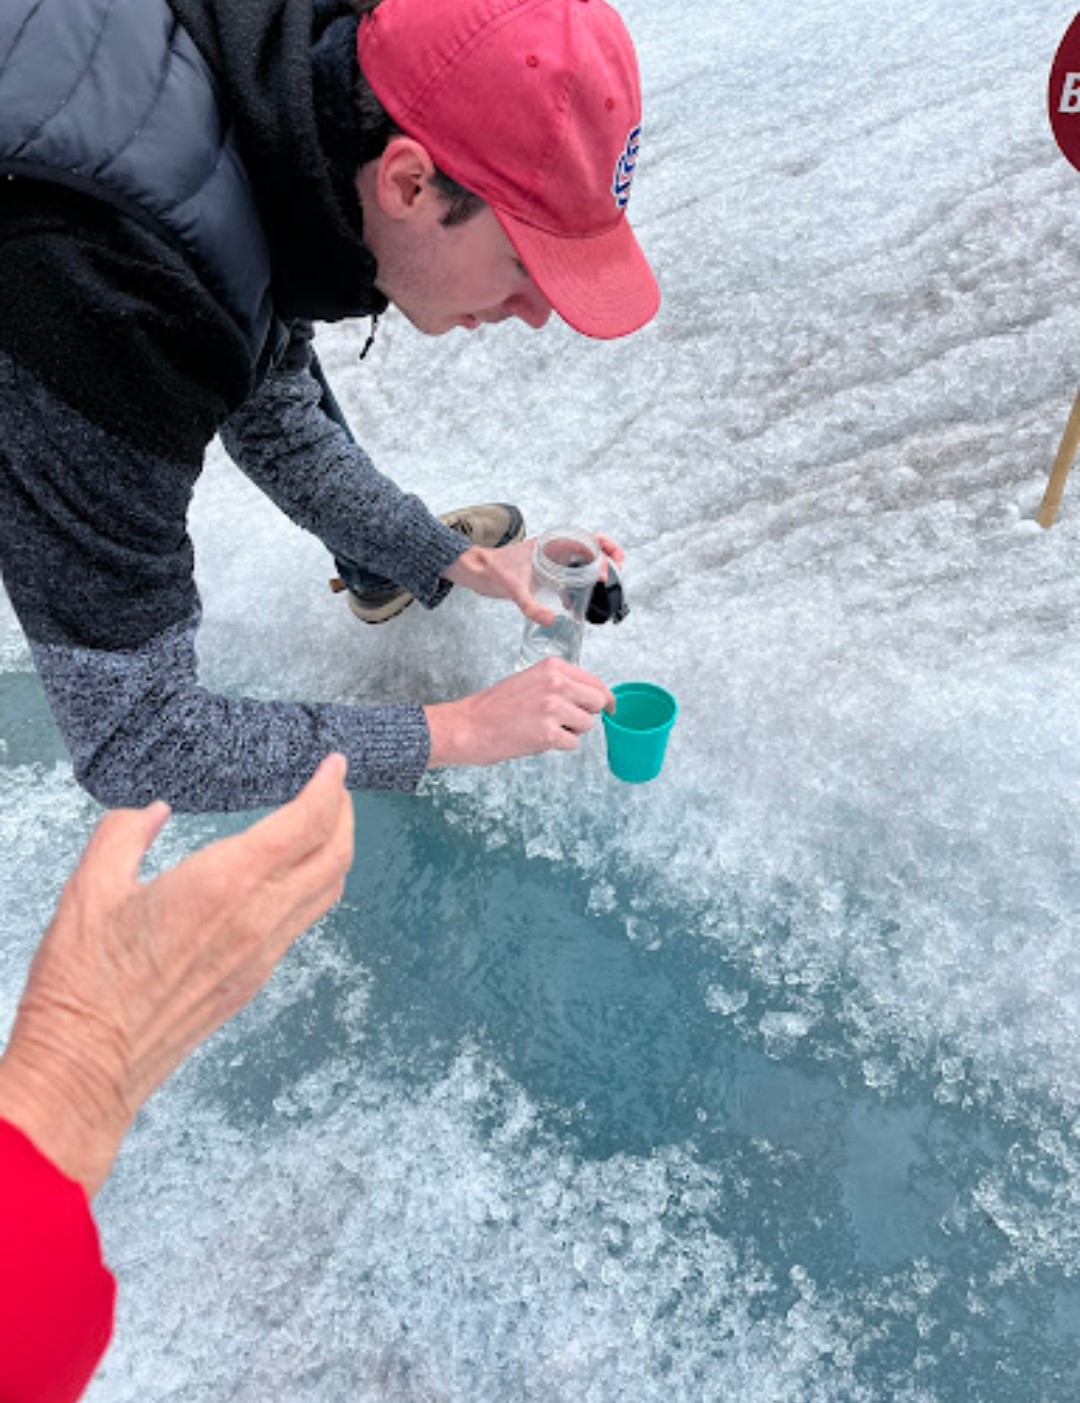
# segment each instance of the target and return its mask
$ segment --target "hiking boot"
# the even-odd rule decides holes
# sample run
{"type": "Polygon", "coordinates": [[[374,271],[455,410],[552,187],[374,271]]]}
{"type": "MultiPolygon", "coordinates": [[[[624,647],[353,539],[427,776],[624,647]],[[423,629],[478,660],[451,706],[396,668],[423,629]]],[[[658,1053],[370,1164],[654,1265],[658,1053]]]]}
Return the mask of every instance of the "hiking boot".
{"type": "MultiPolygon", "coordinates": [[[[525,535],[524,519],[518,508],[510,504],[498,503],[470,507],[442,514],[438,517],[443,523],[466,538],[470,544],[487,548],[497,548],[522,540],[525,535]]],[[[385,589],[348,590],[348,603],[355,616],[365,623],[374,624],[385,622],[401,612],[412,603],[414,596],[407,590],[394,585],[385,589]]],[[[336,590],[347,589],[340,580],[332,580],[330,586],[336,590]]]]}

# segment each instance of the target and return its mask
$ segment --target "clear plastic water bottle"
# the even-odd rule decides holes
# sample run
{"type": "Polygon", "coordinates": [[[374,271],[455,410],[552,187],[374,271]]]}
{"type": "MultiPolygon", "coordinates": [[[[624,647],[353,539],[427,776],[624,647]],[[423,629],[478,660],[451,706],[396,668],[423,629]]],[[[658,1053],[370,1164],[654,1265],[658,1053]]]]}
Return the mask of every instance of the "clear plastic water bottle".
{"type": "Polygon", "coordinates": [[[593,589],[601,575],[602,553],[596,538],[586,531],[576,528],[554,528],[539,535],[534,544],[532,585],[534,597],[555,614],[554,623],[545,626],[527,620],[515,670],[519,671],[549,657],[559,657],[575,664],[580,660],[586,613],[593,589]]]}

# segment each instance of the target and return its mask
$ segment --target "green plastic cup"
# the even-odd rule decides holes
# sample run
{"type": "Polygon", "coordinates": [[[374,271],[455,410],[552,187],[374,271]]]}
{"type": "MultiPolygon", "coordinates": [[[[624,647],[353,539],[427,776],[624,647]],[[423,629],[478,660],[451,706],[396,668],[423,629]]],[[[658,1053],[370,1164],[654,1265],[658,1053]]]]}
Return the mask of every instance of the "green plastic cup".
{"type": "Polygon", "coordinates": [[[669,735],[678,713],[678,706],[673,696],[662,687],[644,682],[617,683],[612,689],[616,699],[616,713],[602,712],[602,718],[606,737],[609,768],[618,779],[631,783],[643,783],[656,778],[662,770],[669,735]]]}

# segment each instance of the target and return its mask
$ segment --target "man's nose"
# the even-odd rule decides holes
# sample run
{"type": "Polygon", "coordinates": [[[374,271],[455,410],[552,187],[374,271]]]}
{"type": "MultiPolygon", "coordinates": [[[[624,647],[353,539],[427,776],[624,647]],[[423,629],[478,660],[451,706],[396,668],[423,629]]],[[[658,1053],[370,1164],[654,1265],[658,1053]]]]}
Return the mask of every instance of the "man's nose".
{"type": "Polygon", "coordinates": [[[539,329],[546,325],[552,313],[551,305],[535,285],[531,283],[528,288],[514,295],[504,304],[509,314],[517,317],[534,329],[539,329]]]}

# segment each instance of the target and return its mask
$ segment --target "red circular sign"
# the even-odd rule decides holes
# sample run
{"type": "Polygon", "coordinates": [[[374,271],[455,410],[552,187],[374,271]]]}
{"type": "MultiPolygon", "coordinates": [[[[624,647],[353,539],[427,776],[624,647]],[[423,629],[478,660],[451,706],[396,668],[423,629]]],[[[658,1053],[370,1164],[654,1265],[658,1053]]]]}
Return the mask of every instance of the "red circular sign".
{"type": "Polygon", "coordinates": [[[1080,14],[1078,14],[1067,31],[1058,49],[1051,72],[1049,87],[1049,111],[1051,127],[1059,147],[1066,158],[1075,167],[1080,170],[1080,14]]]}

